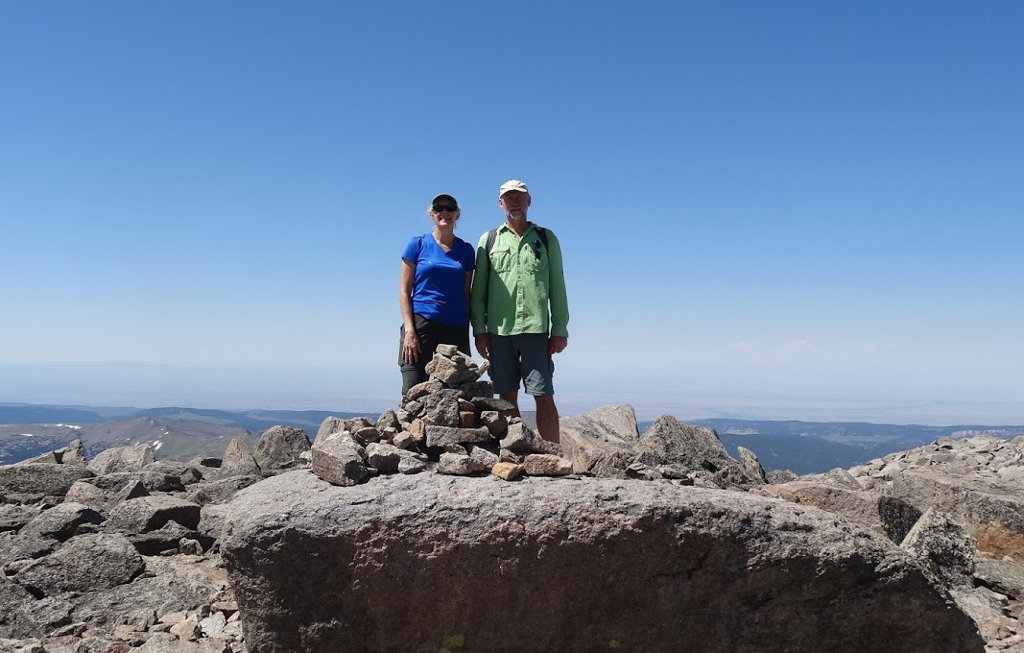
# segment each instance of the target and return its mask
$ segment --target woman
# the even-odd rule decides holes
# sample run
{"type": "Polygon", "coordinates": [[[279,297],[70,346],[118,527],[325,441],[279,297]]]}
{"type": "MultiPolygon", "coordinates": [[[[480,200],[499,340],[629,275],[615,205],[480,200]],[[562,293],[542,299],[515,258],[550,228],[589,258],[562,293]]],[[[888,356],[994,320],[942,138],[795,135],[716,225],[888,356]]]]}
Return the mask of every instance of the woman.
{"type": "Polygon", "coordinates": [[[402,391],[403,397],[411,387],[429,379],[424,367],[432,358],[438,344],[453,344],[464,352],[469,353],[468,322],[468,299],[475,262],[475,251],[472,246],[454,235],[454,228],[461,214],[454,196],[442,193],[433,199],[428,215],[434,224],[431,232],[411,239],[402,253],[399,302],[403,323],[400,340],[399,363],[402,375],[402,391]]]}

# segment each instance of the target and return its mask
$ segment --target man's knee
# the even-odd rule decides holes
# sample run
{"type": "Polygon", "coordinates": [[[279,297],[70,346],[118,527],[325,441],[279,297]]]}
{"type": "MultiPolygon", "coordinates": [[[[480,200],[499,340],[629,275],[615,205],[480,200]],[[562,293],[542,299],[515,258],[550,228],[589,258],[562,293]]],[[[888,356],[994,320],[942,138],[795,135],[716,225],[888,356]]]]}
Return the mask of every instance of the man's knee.
{"type": "Polygon", "coordinates": [[[534,395],[535,402],[538,408],[543,407],[554,407],[555,405],[554,395],[551,394],[547,395],[534,395]]]}

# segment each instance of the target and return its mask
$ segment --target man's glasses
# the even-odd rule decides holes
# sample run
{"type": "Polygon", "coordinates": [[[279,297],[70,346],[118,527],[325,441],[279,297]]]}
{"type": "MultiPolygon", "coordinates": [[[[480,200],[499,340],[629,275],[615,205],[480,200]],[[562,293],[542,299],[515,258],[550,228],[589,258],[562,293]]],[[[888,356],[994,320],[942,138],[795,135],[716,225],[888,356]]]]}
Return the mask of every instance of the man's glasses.
{"type": "Polygon", "coordinates": [[[432,207],[433,212],[437,213],[446,212],[455,212],[459,209],[455,206],[448,205],[442,206],[436,205],[432,207]]]}

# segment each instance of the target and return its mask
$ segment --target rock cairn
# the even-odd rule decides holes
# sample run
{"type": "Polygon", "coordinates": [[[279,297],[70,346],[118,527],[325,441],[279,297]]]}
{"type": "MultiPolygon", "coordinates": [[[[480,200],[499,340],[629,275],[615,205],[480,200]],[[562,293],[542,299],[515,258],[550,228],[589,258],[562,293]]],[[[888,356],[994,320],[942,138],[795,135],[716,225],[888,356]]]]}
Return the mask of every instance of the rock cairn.
{"type": "Polygon", "coordinates": [[[502,412],[514,407],[508,402],[494,397],[491,382],[480,379],[487,369],[487,363],[480,365],[452,345],[440,345],[425,369],[433,378],[410,388],[398,410],[387,410],[374,421],[366,417],[347,419],[332,417],[325,420],[319,429],[311,450],[313,472],[334,485],[349,486],[361,483],[378,474],[413,474],[426,471],[459,476],[492,474],[506,480],[514,480],[522,476],[563,476],[573,473],[571,461],[561,457],[560,445],[542,439],[537,432],[518,418],[507,419],[502,412]]]}
{"type": "Polygon", "coordinates": [[[302,430],[281,426],[265,431],[256,448],[258,460],[240,437],[231,441],[222,459],[197,459],[187,463],[155,460],[153,448],[147,445],[111,448],[87,461],[81,441],[16,465],[0,467],[0,649],[5,653],[241,653],[246,650],[237,607],[218,550],[226,505],[239,490],[280,472],[310,467],[309,440],[302,430]]]}

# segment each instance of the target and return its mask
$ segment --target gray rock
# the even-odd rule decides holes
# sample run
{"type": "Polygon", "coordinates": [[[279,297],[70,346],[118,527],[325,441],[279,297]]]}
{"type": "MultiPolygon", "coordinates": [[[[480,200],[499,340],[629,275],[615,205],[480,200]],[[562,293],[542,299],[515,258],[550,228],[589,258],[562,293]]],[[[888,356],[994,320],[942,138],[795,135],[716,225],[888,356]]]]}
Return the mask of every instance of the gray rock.
{"type": "Polygon", "coordinates": [[[94,525],[102,523],[104,519],[100,513],[86,505],[66,502],[43,512],[27,524],[19,533],[20,537],[32,537],[53,540],[57,542],[63,542],[81,532],[81,528],[86,525],[94,525]]]}
{"type": "Polygon", "coordinates": [[[335,485],[348,486],[359,484],[369,476],[365,463],[365,450],[351,437],[342,432],[334,432],[318,436],[312,448],[312,470],[315,475],[335,485]]]}
{"type": "Polygon", "coordinates": [[[85,455],[85,451],[83,443],[81,439],[75,439],[61,452],[60,459],[61,463],[67,465],[86,465],[87,461],[85,455]]]}
{"type": "Polygon", "coordinates": [[[366,449],[366,458],[367,464],[382,473],[389,474],[397,473],[399,464],[402,458],[413,455],[392,445],[384,443],[370,443],[366,449]]]}
{"type": "Polygon", "coordinates": [[[154,449],[149,445],[135,445],[131,446],[114,447],[103,451],[87,464],[87,468],[98,476],[116,472],[137,471],[141,470],[148,464],[154,462],[154,449]]]}
{"type": "Polygon", "coordinates": [[[898,544],[904,541],[907,535],[922,515],[921,511],[909,503],[896,497],[880,496],[877,502],[877,509],[882,528],[891,541],[898,544]]]}
{"type": "Polygon", "coordinates": [[[35,602],[35,598],[30,592],[19,585],[7,579],[4,575],[0,573],[0,604],[4,609],[0,610],[0,638],[21,638],[29,636],[34,629],[31,624],[26,624],[17,611],[17,607],[35,602]]]}
{"type": "Polygon", "coordinates": [[[106,526],[108,530],[126,533],[141,534],[160,529],[170,521],[174,521],[190,529],[197,528],[200,517],[200,506],[195,503],[171,496],[157,495],[126,500],[111,510],[106,526]]]}
{"type": "MultiPolygon", "coordinates": [[[[664,478],[657,468],[651,468],[644,464],[639,462],[633,462],[625,470],[627,478],[648,481],[656,480],[664,478]]],[[[667,466],[658,466],[662,468],[667,466]]]]}
{"type": "MultiPolygon", "coordinates": [[[[12,628],[12,633],[21,637],[41,637],[61,627],[67,626],[71,623],[74,606],[70,601],[60,597],[47,596],[38,600],[26,601],[20,604],[6,605],[11,616],[12,628]]],[[[21,650],[33,653],[51,653],[46,649],[40,648],[34,650],[30,648],[21,650]]]]}
{"type": "Polygon", "coordinates": [[[260,481],[262,476],[232,476],[219,480],[198,484],[186,497],[187,501],[203,506],[214,504],[228,503],[238,491],[260,481]]]}
{"type": "Polygon", "coordinates": [[[1015,597],[1019,600],[1024,600],[1024,562],[1009,559],[995,560],[984,558],[976,558],[974,562],[974,574],[976,579],[984,585],[1004,594],[1015,597]]]}
{"type": "Polygon", "coordinates": [[[573,471],[572,464],[569,460],[553,454],[528,454],[523,464],[524,470],[527,475],[534,476],[563,476],[571,474],[573,471]]]}
{"type": "Polygon", "coordinates": [[[459,397],[468,400],[473,401],[477,398],[482,397],[488,397],[494,394],[492,382],[484,380],[476,380],[460,384],[452,388],[458,392],[459,397]]]}
{"type": "Polygon", "coordinates": [[[212,544],[220,539],[222,528],[223,530],[224,518],[227,512],[227,504],[214,504],[202,506],[200,521],[197,530],[201,537],[212,544]]]}
{"type": "Polygon", "coordinates": [[[353,650],[426,651],[456,636],[474,651],[594,651],[612,647],[641,651],[678,651],[681,644],[697,642],[704,653],[782,651],[981,653],[985,647],[970,619],[897,547],[884,538],[813,509],[736,492],[713,491],[662,484],[584,478],[568,483],[533,477],[516,483],[433,474],[374,478],[364,485],[337,489],[311,475],[293,471],[245,489],[233,500],[221,545],[244,625],[249,652],[294,651],[317,653],[353,650]],[[394,613],[399,595],[403,605],[431,607],[394,613]],[[334,561],[329,565],[309,565],[311,555],[334,561]],[[543,600],[523,588],[544,588],[543,600]]]}
{"type": "Polygon", "coordinates": [[[458,394],[455,390],[443,389],[423,398],[423,421],[427,424],[439,426],[458,427],[460,424],[458,394]]]}
{"type": "Polygon", "coordinates": [[[402,474],[414,474],[426,471],[428,467],[426,462],[415,457],[404,457],[399,461],[398,472],[402,474]]]}
{"type": "Polygon", "coordinates": [[[426,396],[437,392],[443,389],[444,385],[439,381],[435,379],[430,380],[417,384],[410,388],[405,397],[406,402],[414,401],[426,396]]]}
{"type": "Polygon", "coordinates": [[[480,412],[480,420],[495,439],[500,439],[504,437],[507,432],[508,422],[504,415],[500,412],[495,410],[484,410],[480,412]]]}
{"type": "Polygon", "coordinates": [[[182,486],[188,486],[200,482],[205,477],[199,466],[185,462],[169,460],[158,460],[145,466],[144,471],[154,472],[178,478],[178,483],[182,486]]]}
{"type": "Polygon", "coordinates": [[[488,470],[500,461],[498,454],[485,448],[482,446],[470,445],[469,450],[470,457],[477,461],[488,470]]]}
{"type": "Polygon", "coordinates": [[[766,485],[751,489],[751,492],[764,496],[781,498],[804,506],[813,506],[843,517],[871,529],[880,534],[887,534],[881,518],[879,507],[881,498],[878,494],[862,490],[856,491],[835,485],[823,483],[820,476],[812,480],[799,480],[784,484],[766,485]]]}
{"type": "Polygon", "coordinates": [[[627,476],[626,471],[633,461],[634,456],[632,446],[622,442],[598,438],[563,424],[560,428],[560,442],[565,457],[571,460],[575,471],[600,477],[623,478],[627,476]]]}
{"type": "Polygon", "coordinates": [[[471,402],[478,411],[498,411],[498,412],[511,410],[515,407],[509,402],[501,398],[488,396],[475,396],[470,399],[471,402]]]}
{"type": "Polygon", "coordinates": [[[441,454],[439,462],[435,472],[439,474],[461,476],[468,476],[482,474],[488,472],[490,468],[479,461],[465,454],[453,453],[446,452],[441,454]]]}
{"type": "Polygon", "coordinates": [[[37,464],[19,464],[0,467],[0,496],[21,495],[53,496],[63,497],[75,481],[94,476],[93,472],[80,466],[56,464],[35,463],[37,464]]]}
{"type": "Polygon", "coordinates": [[[722,487],[745,486],[756,484],[755,479],[751,478],[727,452],[714,429],[681,423],[671,416],[662,416],[645,432],[634,448],[637,460],[651,467],[666,464],[680,464],[695,472],[704,471],[712,474],[716,484],[722,487]]]}
{"type": "Polygon", "coordinates": [[[956,585],[971,585],[974,568],[974,553],[978,543],[962,528],[947,517],[930,508],[922,516],[907,535],[900,546],[922,561],[923,565],[949,583],[956,585]]]}
{"type": "Polygon", "coordinates": [[[618,444],[630,448],[640,440],[635,412],[632,406],[624,404],[601,406],[582,415],[561,418],[559,422],[561,427],[567,427],[587,437],[606,443],[618,444]]]}
{"type": "Polygon", "coordinates": [[[399,448],[406,450],[412,449],[416,443],[416,438],[409,431],[402,431],[394,436],[392,443],[399,448]]]}
{"type": "Polygon", "coordinates": [[[127,472],[114,472],[86,480],[107,492],[110,497],[117,497],[129,484],[140,483],[149,492],[173,492],[184,491],[185,487],[181,480],[177,475],[151,470],[140,470],[127,472]]]}
{"type": "Polygon", "coordinates": [[[766,474],[755,453],[745,447],[739,446],[737,450],[740,465],[746,476],[753,480],[757,484],[763,484],[767,483],[766,474]]]}
{"type": "Polygon", "coordinates": [[[286,426],[276,426],[269,429],[262,434],[256,446],[253,457],[261,470],[272,471],[288,469],[301,464],[300,454],[311,449],[309,440],[304,430],[286,426]]]}
{"type": "Polygon", "coordinates": [[[34,562],[18,573],[15,578],[18,583],[33,593],[47,596],[69,591],[86,592],[127,583],[144,571],[146,564],[125,536],[113,534],[90,534],[72,538],[50,555],[34,562]]]}
{"type": "Polygon", "coordinates": [[[479,372],[475,368],[475,364],[471,367],[467,364],[465,358],[458,356],[449,358],[437,351],[425,367],[425,371],[447,385],[452,386],[476,380],[479,376],[479,372]]]}
{"type": "Polygon", "coordinates": [[[126,536],[139,553],[145,556],[153,556],[160,555],[166,552],[178,552],[181,540],[195,540],[199,535],[195,528],[189,528],[175,521],[171,520],[157,529],[139,533],[130,533],[126,536]]]}
{"type": "Polygon", "coordinates": [[[388,409],[380,415],[375,425],[378,432],[382,434],[391,434],[392,436],[402,430],[401,425],[394,410],[388,409]]]}
{"type": "Polygon", "coordinates": [[[0,504],[0,532],[13,531],[18,531],[38,515],[40,514],[40,509],[34,506],[10,505],[0,504]]]}
{"type": "Polygon", "coordinates": [[[426,442],[427,447],[444,447],[455,444],[480,443],[493,441],[489,431],[486,427],[468,428],[429,425],[425,426],[426,442]]]}
{"type": "Polygon", "coordinates": [[[225,451],[220,468],[223,470],[229,470],[234,474],[240,476],[260,476],[260,469],[244,439],[239,436],[235,436],[229,443],[225,451]]]}
{"type": "Polygon", "coordinates": [[[857,481],[847,470],[839,468],[834,468],[821,476],[822,482],[838,487],[854,491],[859,491],[864,489],[857,481]]]}
{"type": "Polygon", "coordinates": [[[771,484],[780,484],[796,480],[800,477],[790,470],[772,470],[766,473],[766,481],[771,484]]]}
{"type": "Polygon", "coordinates": [[[500,442],[500,447],[514,453],[524,455],[533,453],[562,455],[562,448],[557,444],[543,440],[537,432],[520,420],[512,420],[509,424],[506,436],[500,442]]]}

